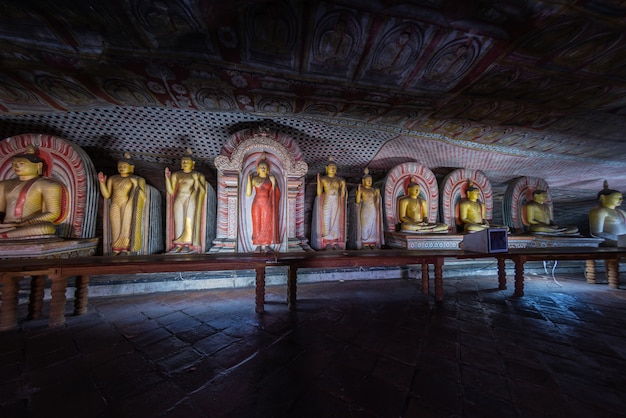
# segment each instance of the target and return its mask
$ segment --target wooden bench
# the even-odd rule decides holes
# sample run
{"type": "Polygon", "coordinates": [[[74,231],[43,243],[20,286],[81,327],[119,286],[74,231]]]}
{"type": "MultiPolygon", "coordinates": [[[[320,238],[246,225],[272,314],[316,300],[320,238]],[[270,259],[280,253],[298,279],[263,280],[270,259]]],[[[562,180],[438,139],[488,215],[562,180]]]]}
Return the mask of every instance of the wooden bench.
{"type": "Polygon", "coordinates": [[[588,276],[588,282],[595,283],[595,260],[605,260],[607,264],[607,274],[610,288],[619,288],[619,262],[620,258],[626,257],[626,248],[606,247],[595,248],[585,247],[554,247],[552,248],[525,248],[511,249],[503,253],[478,253],[466,251],[457,254],[456,259],[496,258],[498,265],[498,277],[499,289],[506,289],[506,278],[505,263],[507,259],[513,261],[515,268],[514,287],[514,296],[524,296],[524,264],[529,261],[563,261],[586,260],[586,272],[588,276]]]}
{"type": "Polygon", "coordinates": [[[297,271],[301,268],[401,267],[418,264],[422,266],[422,293],[429,294],[429,264],[434,266],[435,301],[443,302],[443,281],[442,272],[445,258],[468,259],[495,258],[498,264],[498,283],[500,289],[506,289],[505,260],[512,260],[515,265],[515,296],[524,296],[524,265],[527,261],[562,260],[587,260],[587,267],[597,260],[606,260],[610,286],[615,287],[619,285],[619,259],[626,256],[626,249],[614,248],[538,248],[512,249],[504,253],[479,253],[456,250],[373,250],[275,253],[271,254],[236,253],[202,254],[166,254],[135,256],[95,256],[71,258],[4,260],[0,264],[0,281],[2,285],[2,303],[0,307],[0,331],[17,327],[18,284],[19,278],[32,276],[28,318],[35,319],[41,315],[46,277],[51,280],[50,326],[64,325],[66,300],[67,278],[76,276],[74,313],[78,315],[86,312],[89,277],[93,275],[129,274],[200,271],[254,270],[256,274],[255,310],[258,314],[264,312],[266,266],[288,266],[287,301],[289,309],[295,309],[297,297],[297,271]]]}
{"type": "Polygon", "coordinates": [[[154,273],[200,271],[255,270],[256,280],[255,310],[259,313],[264,311],[265,279],[265,268],[268,262],[274,259],[273,255],[231,253],[227,254],[165,254],[134,256],[97,256],[56,259],[3,260],[0,266],[0,278],[2,285],[2,303],[0,307],[0,331],[17,327],[18,280],[27,276],[32,276],[29,310],[29,318],[34,319],[40,316],[43,303],[43,293],[46,277],[51,281],[50,318],[49,322],[50,326],[64,325],[65,319],[67,277],[76,276],[76,283],[74,313],[78,315],[86,312],[89,276],[96,275],[154,273]]]}
{"type": "Polygon", "coordinates": [[[331,251],[295,253],[277,253],[274,263],[288,266],[287,300],[289,309],[296,309],[297,277],[298,268],[347,268],[370,267],[401,267],[418,264],[422,265],[422,293],[429,294],[429,264],[434,266],[435,299],[438,303],[443,301],[443,284],[442,271],[445,257],[455,257],[460,251],[450,250],[440,250],[436,251],[424,250],[398,250],[385,249],[379,250],[331,251]]]}

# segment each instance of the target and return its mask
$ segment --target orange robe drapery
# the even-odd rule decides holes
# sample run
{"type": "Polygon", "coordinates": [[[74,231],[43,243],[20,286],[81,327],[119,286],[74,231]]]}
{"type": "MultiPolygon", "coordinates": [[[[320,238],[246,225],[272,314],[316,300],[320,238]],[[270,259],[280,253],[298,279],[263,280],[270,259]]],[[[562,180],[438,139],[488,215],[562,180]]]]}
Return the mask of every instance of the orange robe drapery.
{"type": "Polygon", "coordinates": [[[255,186],[255,196],[251,206],[252,228],[252,243],[255,245],[268,245],[280,243],[279,236],[279,211],[280,191],[277,187],[273,187],[269,178],[265,178],[263,182],[259,186],[255,186]]]}

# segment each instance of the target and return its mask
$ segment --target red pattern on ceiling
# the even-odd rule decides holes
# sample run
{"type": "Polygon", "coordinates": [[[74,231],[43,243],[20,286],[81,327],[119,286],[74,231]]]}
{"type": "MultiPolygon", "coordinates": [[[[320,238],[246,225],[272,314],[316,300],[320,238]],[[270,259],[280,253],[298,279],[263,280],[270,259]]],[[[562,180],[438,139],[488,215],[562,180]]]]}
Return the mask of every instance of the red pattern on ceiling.
{"type": "Polygon", "coordinates": [[[452,167],[480,169],[498,184],[522,174],[545,178],[555,193],[560,189],[582,190],[590,199],[606,177],[614,188],[626,189],[626,180],[621,174],[626,166],[626,36],[624,30],[626,7],[621,1],[602,0],[554,1],[510,0],[486,2],[459,0],[300,1],[118,0],[112,1],[68,0],[60,2],[4,2],[0,7],[0,129],[5,137],[29,131],[58,134],[82,145],[114,151],[135,147],[140,158],[177,158],[190,143],[210,163],[224,142],[238,129],[268,118],[270,126],[296,138],[314,172],[333,154],[344,171],[359,174],[366,164],[384,172],[400,162],[415,160],[434,169],[452,167]],[[89,127],[74,123],[76,117],[91,120],[89,127]]]}

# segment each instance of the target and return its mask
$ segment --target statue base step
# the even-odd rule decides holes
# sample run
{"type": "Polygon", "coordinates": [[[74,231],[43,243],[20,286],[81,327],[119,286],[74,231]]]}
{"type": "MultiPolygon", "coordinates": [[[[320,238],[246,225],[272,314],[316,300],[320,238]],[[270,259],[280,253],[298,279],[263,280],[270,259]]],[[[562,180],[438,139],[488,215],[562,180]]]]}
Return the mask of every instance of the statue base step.
{"type": "Polygon", "coordinates": [[[58,237],[48,237],[44,238],[36,238],[13,240],[4,240],[0,242],[0,259],[31,258],[64,258],[95,255],[98,244],[98,238],[74,239],[66,239],[58,237]]]}

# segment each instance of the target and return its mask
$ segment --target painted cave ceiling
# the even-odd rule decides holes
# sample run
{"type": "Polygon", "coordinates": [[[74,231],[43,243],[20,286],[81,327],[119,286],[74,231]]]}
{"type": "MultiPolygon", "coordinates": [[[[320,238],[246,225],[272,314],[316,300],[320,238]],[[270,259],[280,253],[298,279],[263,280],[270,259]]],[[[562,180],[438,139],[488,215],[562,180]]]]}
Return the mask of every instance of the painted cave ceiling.
{"type": "Polygon", "coordinates": [[[387,170],[405,161],[419,161],[441,176],[458,167],[483,170],[497,191],[518,176],[541,177],[549,183],[554,200],[593,199],[606,178],[612,188],[626,190],[626,2],[615,0],[499,0],[495,1],[445,0],[224,1],[194,0],[21,0],[0,2],[0,137],[32,132],[51,134],[73,141],[95,156],[130,152],[137,161],[160,167],[177,162],[187,148],[192,148],[195,158],[209,171],[223,144],[238,130],[263,125],[292,136],[300,146],[312,174],[322,170],[329,156],[334,156],[342,175],[358,180],[365,166],[381,179],[387,170]]]}

